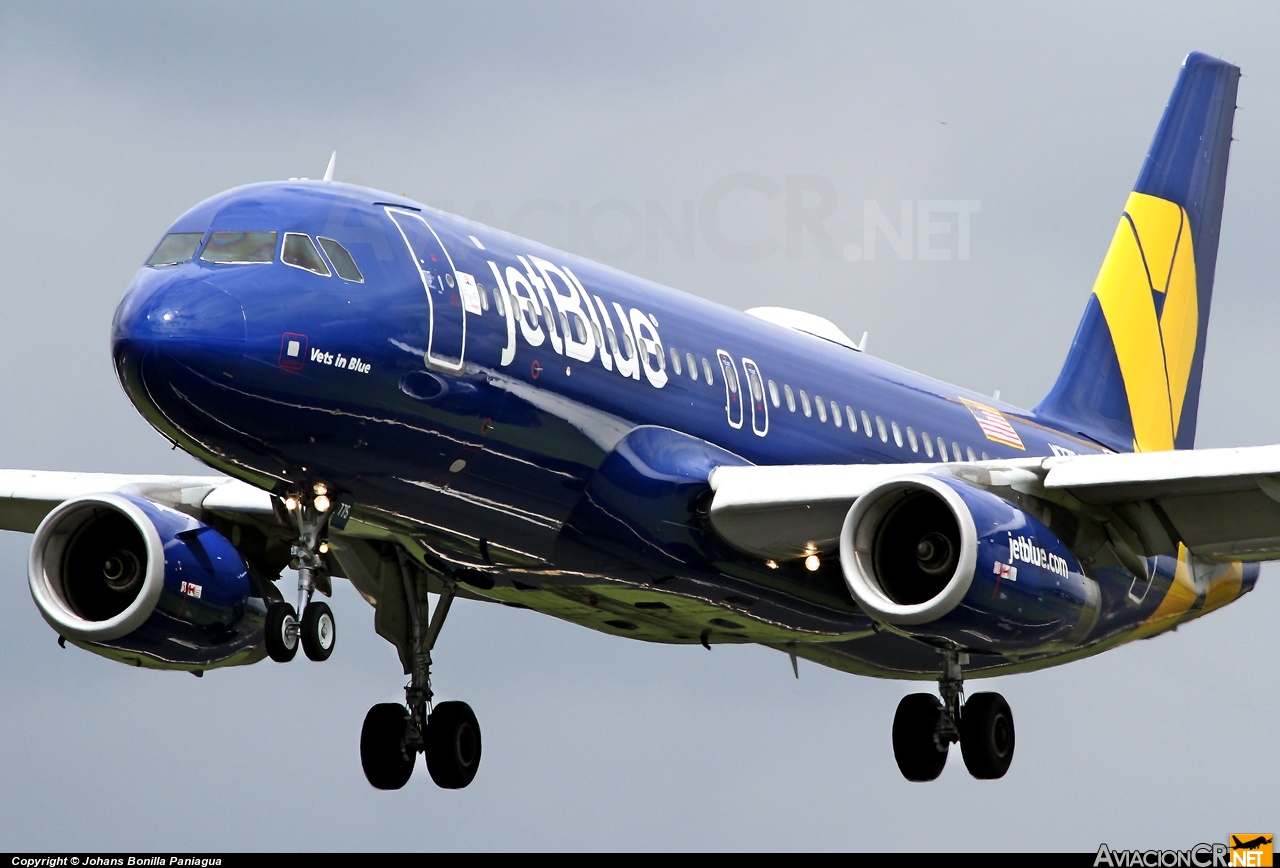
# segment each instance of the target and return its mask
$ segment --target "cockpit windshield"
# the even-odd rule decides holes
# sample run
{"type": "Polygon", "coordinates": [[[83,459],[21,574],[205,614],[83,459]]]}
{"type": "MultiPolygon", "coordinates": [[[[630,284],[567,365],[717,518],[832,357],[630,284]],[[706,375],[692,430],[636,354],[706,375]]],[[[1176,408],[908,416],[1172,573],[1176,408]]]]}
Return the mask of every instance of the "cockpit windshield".
{"type": "Polygon", "coordinates": [[[278,233],[274,231],[217,231],[212,233],[201,256],[202,261],[221,264],[238,263],[265,263],[274,261],[278,233]]]}
{"type": "Polygon", "coordinates": [[[162,240],[146,263],[147,266],[155,266],[174,265],[190,261],[203,238],[204,232],[195,233],[169,233],[162,240]]]}

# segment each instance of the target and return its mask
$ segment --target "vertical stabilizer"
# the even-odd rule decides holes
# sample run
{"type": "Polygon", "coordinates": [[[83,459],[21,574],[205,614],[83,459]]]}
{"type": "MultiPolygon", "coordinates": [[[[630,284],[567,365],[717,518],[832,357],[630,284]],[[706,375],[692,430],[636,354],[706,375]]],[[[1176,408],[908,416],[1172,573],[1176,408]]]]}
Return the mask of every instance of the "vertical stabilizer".
{"type": "Polygon", "coordinates": [[[1100,270],[1082,320],[1056,384],[1034,412],[1048,423],[1081,433],[1117,450],[1153,451],[1193,446],[1239,71],[1237,67],[1197,52],[1187,57],[1100,270]]]}

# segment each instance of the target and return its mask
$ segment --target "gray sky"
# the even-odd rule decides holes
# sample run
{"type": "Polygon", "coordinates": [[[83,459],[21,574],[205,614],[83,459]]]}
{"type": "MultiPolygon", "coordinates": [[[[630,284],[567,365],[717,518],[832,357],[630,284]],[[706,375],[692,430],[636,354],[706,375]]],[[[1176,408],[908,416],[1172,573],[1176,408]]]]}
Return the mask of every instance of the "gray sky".
{"type": "MultiPolygon", "coordinates": [[[[1116,4],[598,3],[89,3],[10,0],[0,5],[0,409],[0,466],[126,472],[200,472],[135,415],[111,373],[107,332],[119,295],[171,220],[203,198],[241,183],[321,174],[334,149],[340,178],[442,205],[734,307],[789,305],[827,316],[880,357],[1029,406],[1050,387],[1185,53],[1201,49],[1243,67],[1198,433],[1200,447],[1280,443],[1274,196],[1280,188],[1280,8],[1270,4],[1116,4]],[[966,257],[954,221],[940,236],[850,260],[848,244],[863,246],[867,215],[916,219],[929,202],[963,203],[971,215],[966,257]]],[[[453,851],[512,850],[1022,851],[1184,847],[1277,828],[1277,568],[1266,568],[1253,595],[1179,631],[1062,668],[968,685],[1004,692],[1017,718],[1017,759],[1003,781],[974,782],[956,752],[934,785],[905,784],[892,759],[889,731],[897,700],[913,686],[834,673],[758,647],[664,647],[626,641],[502,606],[457,603],[434,656],[437,697],[469,701],[484,727],[484,762],[468,790],[439,791],[421,766],[402,792],[375,792],[361,775],[357,738],[369,705],[403,698],[395,651],[372,632],[372,610],[344,583],[335,592],[338,648],[329,663],[262,664],[193,676],[133,670],[57,643],[26,590],[27,536],[0,532],[0,845],[7,850],[453,851]]]]}

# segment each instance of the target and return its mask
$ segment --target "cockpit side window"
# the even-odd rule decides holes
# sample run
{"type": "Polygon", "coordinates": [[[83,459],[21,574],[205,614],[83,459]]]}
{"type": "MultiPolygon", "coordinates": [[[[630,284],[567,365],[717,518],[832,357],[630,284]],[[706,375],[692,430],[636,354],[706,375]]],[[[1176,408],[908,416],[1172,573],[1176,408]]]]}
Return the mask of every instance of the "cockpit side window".
{"type": "Polygon", "coordinates": [[[348,281],[363,283],[363,276],[351,255],[344,246],[334,239],[323,237],[318,237],[319,242],[340,278],[348,281]]]}
{"type": "Polygon", "coordinates": [[[307,270],[326,277],[330,276],[330,271],[309,236],[298,233],[286,233],[281,258],[285,264],[307,270]]]}
{"type": "Polygon", "coordinates": [[[201,256],[202,261],[221,264],[246,263],[264,263],[273,262],[278,235],[277,231],[219,231],[212,233],[201,256]]]}
{"type": "Polygon", "coordinates": [[[146,263],[147,266],[160,266],[181,264],[190,260],[194,255],[204,235],[203,231],[194,233],[168,233],[162,240],[146,263]]]}

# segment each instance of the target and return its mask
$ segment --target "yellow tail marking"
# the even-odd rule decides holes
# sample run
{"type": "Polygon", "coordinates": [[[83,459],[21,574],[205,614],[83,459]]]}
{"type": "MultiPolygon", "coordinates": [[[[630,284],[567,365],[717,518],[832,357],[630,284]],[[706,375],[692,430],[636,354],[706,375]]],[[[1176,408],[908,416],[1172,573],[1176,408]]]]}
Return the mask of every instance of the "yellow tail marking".
{"type": "Polygon", "coordinates": [[[1179,543],[1177,564],[1173,580],[1164,598],[1154,612],[1135,630],[1133,638],[1145,638],[1176,626],[1185,614],[1196,602],[1200,595],[1187,564],[1189,554],[1184,546],[1179,543]]]}
{"type": "Polygon", "coordinates": [[[1145,638],[1172,628],[1184,621],[1193,619],[1226,605],[1239,597],[1242,586],[1243,572],[1241,562],[1228,562],[1222,563],[1198,561],[1193,566],[1190,553],[1180,543],[1178,550],[1178,560],[1173,580],[1164,598],[1154,612],[1133,632],[1132,639],[1145,638]],[[1204,600],[1200,607],[1191,611],[1198,600],[1204,600]]]}
{"type": "Polygon", "coordinates": [[[1133,191],[1129,199],[1093,288],[1109,327],[1122,374],[1135,430],[1135,452],[1173,449],[1195,354],[1198,323],[1198,303],[1192,239],[1185,213],[1177,204],[1133,191]],[[1163,294],[1163,308],[1158,314],[1153,293],[1163,294]]]}

